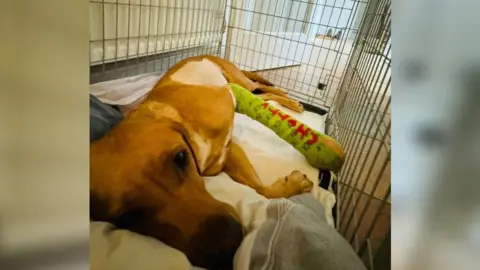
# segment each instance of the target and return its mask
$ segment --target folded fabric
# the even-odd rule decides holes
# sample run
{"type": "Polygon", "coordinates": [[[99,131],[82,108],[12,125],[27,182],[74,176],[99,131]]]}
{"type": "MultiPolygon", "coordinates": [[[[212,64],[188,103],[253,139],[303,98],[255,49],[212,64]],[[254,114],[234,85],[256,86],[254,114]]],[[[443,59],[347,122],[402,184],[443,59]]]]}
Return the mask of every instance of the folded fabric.
{"type": "Polygon", "coordinates": [[[169,270],[173,269],[180,270],[201,270],[201,268],[193,267],[183,253],[155,239],[141,235],[125,230],[116,229],[113,225],[103,222],[90,222],[90,269],[95,270],[107,269],[124,270],[140,269],[145,270],[169,270]]]}
{"type": "Polygon", "coordinates": [[[97,140],[103,136],[106,132],[123,119],[123,114],[112,106],[107,105],[103,103],[94,96],[90,94],[90,142],[97,140]]]}
{"type": "Polygon", "coordinates": [[[286,199],[271,199],[266,209],[266,216],[263,224],[250,234],[255,236],[245,240],[251,243],[242,243],[242,248],[251,247],[248,263],[248,270],[264,269],[289,270],[366,270],[365,266],[347,240],[326,222],[323,206],[308,194],[302,194],[286,199]]]}

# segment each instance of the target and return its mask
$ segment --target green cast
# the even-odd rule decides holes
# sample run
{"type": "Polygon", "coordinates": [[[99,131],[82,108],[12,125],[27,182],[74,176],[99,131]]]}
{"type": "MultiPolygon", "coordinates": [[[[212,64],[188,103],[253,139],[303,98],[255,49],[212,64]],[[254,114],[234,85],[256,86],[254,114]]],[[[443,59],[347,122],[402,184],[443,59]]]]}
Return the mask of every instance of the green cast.
{"type": "Polygon", "coordinates": [[[281,138],[287,142],[304,155],[308,163],[316,168],[338,172],[343,164],[344,160],[344,153],[342,148],[339,143],[330,137],[313,129],[272,105],[269,104],[246,89],[236,84],[230,83],[230,86],[236,99],[236,112],[244,114],[261,123],[273,131],[281,138]]]}

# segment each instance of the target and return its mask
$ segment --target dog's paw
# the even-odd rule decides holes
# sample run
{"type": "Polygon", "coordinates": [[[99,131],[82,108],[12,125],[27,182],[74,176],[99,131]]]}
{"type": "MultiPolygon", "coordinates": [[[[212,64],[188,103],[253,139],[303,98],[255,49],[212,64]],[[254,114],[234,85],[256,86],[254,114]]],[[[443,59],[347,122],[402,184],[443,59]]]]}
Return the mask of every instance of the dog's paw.
{"type": "Polygon", "coordinates": [[[301,113],[305,111],[304,110],[303,105],[298,101],[289,99],[288,104],[286,107],[296,112],[297,112],[301,113]]]}
{"type": "Polygon", "coordinates": [[[284,197],[288,197],[312,191],[313,186],[313,182],[309,180],[306,175],[298,171],[293,171],[290,175],[280,178],[272,185],[272,188],[277,189],[277,192],[281,193],[284,197]]]}

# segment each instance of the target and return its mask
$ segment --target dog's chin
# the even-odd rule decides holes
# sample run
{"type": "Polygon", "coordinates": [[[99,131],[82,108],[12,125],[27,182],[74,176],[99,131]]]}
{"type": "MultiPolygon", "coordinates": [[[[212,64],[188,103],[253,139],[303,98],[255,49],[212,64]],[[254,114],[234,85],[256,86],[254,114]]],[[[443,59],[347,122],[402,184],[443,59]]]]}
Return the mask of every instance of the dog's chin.
{"type": "Polygon", "coordinates": [[[223,253],[212,253],[202,252],[204,253],[199,253],[192,258],[188,257],[190,261],[193,266],[199,267],[210,270],[233,270],[233,262],[235,253],[231,253],[227,252],[222,254],[223,253]]]}
{"type": "Polygon", "coordinates": [[[193,265],[211,270],[218,270],[233,269],[233,264],[235,255],[243,239],[244,235],[243,227],[237,220],[230,216],[214,216],[206,220],[202,226],[202,229],[192,238],[191,243],[193,248],[190,256],[187,255],[193,265]]]}

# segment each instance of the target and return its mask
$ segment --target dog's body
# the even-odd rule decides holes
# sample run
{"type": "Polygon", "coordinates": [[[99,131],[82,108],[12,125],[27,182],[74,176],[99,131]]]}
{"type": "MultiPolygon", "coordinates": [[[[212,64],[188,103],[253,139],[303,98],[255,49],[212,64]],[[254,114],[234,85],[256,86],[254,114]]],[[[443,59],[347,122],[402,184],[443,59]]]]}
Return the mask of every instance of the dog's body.
{"type": "Polygon", "coordinates": [[[236,181],[249,186],[267,198],[286,197],[309,191],[313,184],[302,174],[294,171],[290,176],[282,177],[272,186],[264,187],[243,151],[231,138],[236,100],[227,83],[236,83],[252,91],[259,89],[263,92],[260,96],[266,100],[274,100],[296,111],[302,111],[301,105],[287,97],[285,93],[254,73],[241,71],[231,63],[215,56],[199,56],[186,59],[173,66],[157,83],[144,101],[104,137],[91,144],[91,214],[93,219],[108,221],[127,229],[156,238],[184,252],[195,265],[216,269],[231,267],[234,254],[244,236],[237,213],[232,207],[216,200],[207,192],[201,176],[215,175],[223,171],[236,181]]]}

